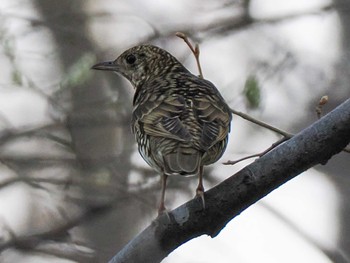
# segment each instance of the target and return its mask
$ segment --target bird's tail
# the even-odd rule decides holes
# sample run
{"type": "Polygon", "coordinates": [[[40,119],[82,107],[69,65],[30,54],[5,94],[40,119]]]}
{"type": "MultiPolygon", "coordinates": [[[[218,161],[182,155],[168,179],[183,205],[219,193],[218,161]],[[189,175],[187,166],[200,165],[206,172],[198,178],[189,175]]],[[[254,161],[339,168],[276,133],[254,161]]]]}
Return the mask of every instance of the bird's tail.
{"type": "Polygon", "coordinates": [[[170,174],[193,175],[194,175],[198,174],[201,161],[202,153],[197,150],[193,149],[179,148],[177,152],[170,153],[164,156],[165,168],[165,173],[170,174]]]}

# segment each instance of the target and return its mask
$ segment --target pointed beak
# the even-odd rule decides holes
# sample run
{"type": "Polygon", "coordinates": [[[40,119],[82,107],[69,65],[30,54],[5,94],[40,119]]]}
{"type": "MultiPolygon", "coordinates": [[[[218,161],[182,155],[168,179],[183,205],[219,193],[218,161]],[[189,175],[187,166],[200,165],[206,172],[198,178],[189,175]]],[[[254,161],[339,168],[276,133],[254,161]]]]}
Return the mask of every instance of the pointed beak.
{"type": "Polygon", "coordinates": [[[100,70],[117,71],[118,71],[119,67],[119,66],[114,63],[114,61],[106,61],[108,62],[104,62],[98,63],[92,66],[91,69],[100,70]]]}

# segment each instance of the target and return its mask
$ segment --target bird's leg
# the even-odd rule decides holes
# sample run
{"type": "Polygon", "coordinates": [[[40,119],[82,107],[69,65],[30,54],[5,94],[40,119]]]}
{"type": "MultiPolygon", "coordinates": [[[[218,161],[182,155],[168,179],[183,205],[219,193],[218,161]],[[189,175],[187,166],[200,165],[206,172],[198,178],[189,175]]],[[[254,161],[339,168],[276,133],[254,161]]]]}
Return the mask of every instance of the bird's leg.
{"type": "Polygon", "coordinates": [[[162,214],[166,209],[164,203],[165,197],[166,183],[168,175],[167,176],[164,172],[161,177],[162,190],[161,191],[161,198],[158,210],[158,216],[162,214]]]}
{"type": "Polygon", "coordinates": [[[199,181],[196,191],[196,196],[201,198],[203,206],[203,209],[205,209],[205,202],[204,195],[203,178],[203,166],[200,166],[199,177],[199,181]]]}

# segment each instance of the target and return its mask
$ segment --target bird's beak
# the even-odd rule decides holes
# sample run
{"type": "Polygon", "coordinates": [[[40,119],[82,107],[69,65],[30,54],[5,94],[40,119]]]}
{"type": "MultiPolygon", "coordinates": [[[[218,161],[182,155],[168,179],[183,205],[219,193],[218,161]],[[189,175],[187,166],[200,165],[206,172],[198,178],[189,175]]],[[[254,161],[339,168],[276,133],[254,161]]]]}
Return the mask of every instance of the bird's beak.
{"type": "Polygon", "coordinates": [[[100,70],[119,71],[117,70],[119,69],[118,65],[115,64],[114,61],[106,61],[108,62],[104,62],[98,63],[92,66],[91,69],[100,70]]]}

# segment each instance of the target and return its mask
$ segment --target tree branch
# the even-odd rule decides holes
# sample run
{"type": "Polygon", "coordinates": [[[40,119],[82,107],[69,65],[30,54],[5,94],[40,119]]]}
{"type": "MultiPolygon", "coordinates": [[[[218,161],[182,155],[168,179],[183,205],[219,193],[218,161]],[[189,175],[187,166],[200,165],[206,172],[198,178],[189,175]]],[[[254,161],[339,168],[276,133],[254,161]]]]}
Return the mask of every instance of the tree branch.
{"type": "Polygon", "coordinates": [[[205,193],[206,207],[203,211],[201,200],[196,198],[171,211],[167,215],[163,215],[154,220],[145,230],[132,240],[116,255],[111,259],[110,263],[136,262],[153,263],[159,262],[179,246],[195,237],[205,234],[215,237],[225,226],[230,220],[278,187],[304,171],[317,164],[326,164],[331,157],[341,151],[350,141],[350,98],[348,100],[331,112],[292,138],[271,151],[215,187],[205,193]]]}
{"type": "MultiPolygon", "coordinates": [[[[112,201],[108,203],[95,206],[87,207],[85,211],[77,216],[73,218],[68,220],[61,225],[43,232],[28,235],[16,236],[12,234],[10,239],[6,240],[0,240],[0,253],[6,249],[13,247],[20,249],[31,249],[35,250],[36,247],[41,245],[40,250],[43,251],[48,248],[47,240],[54,240],[66,234],[69,230],[78,225],[82,223],[90,220],[102,215],[112,210],[113,205],[112,201]],[[46,248],[41,242],[46,242],[46,248]]],[[[51,246],[52,251],[56,250],[51,246]]]]}

